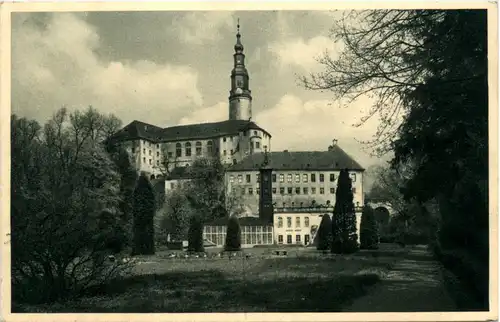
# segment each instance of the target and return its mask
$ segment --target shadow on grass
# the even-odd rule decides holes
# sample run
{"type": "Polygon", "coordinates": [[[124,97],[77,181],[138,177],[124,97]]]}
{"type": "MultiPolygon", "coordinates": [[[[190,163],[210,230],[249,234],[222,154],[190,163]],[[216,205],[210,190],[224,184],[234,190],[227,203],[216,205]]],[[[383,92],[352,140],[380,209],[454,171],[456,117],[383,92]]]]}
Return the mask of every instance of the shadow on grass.
{"type": "Polygon", "coordinates": [[[376,274],[354,275],[341,274],[330,278],[314,279],[303,277],[283,277],[252,280],[241,278],[229,278],[219,271],[198,271],[190,272],[143,275],[114,281],[105,286],[89,290],[85,297],[73,302],[47,307],[44,312],[69,312],[73,313],[94,312],[138,313],[155,312],[173,313],[188,312],[336,312],[356,298],[365,294],[368,287],[376,283],[380,279],[376,274]]]}

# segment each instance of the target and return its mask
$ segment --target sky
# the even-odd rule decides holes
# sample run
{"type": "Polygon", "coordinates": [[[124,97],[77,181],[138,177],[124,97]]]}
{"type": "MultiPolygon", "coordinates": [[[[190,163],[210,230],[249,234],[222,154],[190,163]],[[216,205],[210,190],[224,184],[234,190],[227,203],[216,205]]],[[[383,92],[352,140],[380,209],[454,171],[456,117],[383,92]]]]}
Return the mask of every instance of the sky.
{"type": "Polygon", "coordinates": [[[327,92],[323,93],[304,89],[298,81],[298,77],[323,70],[316,58],[326,52],[333,57],[338,54],[342,44],[336,44],[330,37],[332,22],[339,13],[324,11],[152,11],[144,12],[12,13],[12,113],[44,123],[63,105],[71,111],[91,105],[102,113],[114,113],[126,125],[135,119],[162,127],[184,124],[228,120],[228,100],[237,22],[238,17],[253,99],[252,108],[253,120],[272,134],[272,151],[287,150],[293,151],[326,150],[335,138],[341,147],[365,168],[383,162],[378,158],[372,158],[357,140],[370,140],[375,133],[377,118],[360,127],[353,127],[370,108],[371,101],[364,97],[345,108],[327,92]]]}

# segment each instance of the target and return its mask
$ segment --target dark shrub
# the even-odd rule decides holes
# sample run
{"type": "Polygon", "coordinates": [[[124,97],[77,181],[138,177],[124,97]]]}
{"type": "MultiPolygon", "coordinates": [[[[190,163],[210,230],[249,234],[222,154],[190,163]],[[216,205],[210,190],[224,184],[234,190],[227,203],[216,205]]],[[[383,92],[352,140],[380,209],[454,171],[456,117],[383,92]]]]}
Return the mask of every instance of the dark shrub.
{"type": "Polygon", "coordinates": [[[241,231],[239,223],[238,218],[233,216],[229,218],[227,226],[227,233],[225,243],[225,251],[237,251],[241,250],[241,231]]]}
{"type": "Polygon", "coordinates": [[[142,254],[147,255],[155,253],[154,232],[155,199],[155,194],[152,186],[147,177],[143,174],[138,179],[136,187],[134,191],[133,200],[134,228],[134,245],[132,255],[138,255],[142,254]]]}
{"type": "Polygon", "coordinates": [[[374,215],[373,209],[369,206],[364,206],[360,226],[360,249],[378,249],[379,238],[378,235],[378,224],[374,215]]]}
{"type": "Polygon", "coordinates": [[[316,238],[317,240],[317,250],[326,250],[329,248],[332,241],[332,225],[330,217],[328,214],[324,214],[321,221],[320,226],[319,226],[316,238]]]}

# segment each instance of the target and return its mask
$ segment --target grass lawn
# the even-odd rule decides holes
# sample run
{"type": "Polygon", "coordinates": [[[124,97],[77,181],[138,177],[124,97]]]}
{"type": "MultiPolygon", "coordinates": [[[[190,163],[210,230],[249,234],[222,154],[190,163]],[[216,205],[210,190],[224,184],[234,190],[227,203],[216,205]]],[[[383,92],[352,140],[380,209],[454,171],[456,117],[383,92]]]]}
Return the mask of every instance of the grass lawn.
{"type": "Polygon", "coordinates": [[[402,251],[391,245],[389,248],[346,256],[317,253],[314,249],[290,249],[287,257],[270,256],[268,249],[250,249],[243,252],[251,254],[250,258],[168,258],[166,252],[158,252],[155,256],[143,257],[135,267],[133,276],[112,282],[106,286],[95,289],[79,300],[42,307],[38,306],[35,310],[46,312],[104,312],[117,313],[174,312],[336,312],[356,298],[363,296],[371,285],[375,284],[398,258],[397,253],[402,251]]]}

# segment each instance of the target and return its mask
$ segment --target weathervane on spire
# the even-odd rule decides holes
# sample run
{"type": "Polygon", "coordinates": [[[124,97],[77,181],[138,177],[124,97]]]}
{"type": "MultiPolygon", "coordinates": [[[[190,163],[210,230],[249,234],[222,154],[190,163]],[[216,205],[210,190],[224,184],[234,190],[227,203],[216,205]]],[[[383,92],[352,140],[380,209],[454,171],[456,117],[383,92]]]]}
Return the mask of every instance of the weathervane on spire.
{"type": "Polygon", "coordinates": [[[239,22],[240,20],[241,19],[237,18],[237,31],[239,35],[239,30],[240,26],[239,22]]]}

